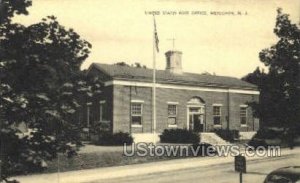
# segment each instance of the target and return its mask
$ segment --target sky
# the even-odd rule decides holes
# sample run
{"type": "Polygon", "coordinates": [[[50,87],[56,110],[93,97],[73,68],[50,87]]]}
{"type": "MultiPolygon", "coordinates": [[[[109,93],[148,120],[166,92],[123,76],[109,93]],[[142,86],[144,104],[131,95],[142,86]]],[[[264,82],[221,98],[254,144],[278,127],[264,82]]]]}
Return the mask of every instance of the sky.
{"type": "Polygon", "coordinates": [[[282,8],[284,13],[288,13],[293,23],[300,23],[300,0],[294,0],[200,0],[159,0],[153,1],[139,0],[33,0],[33,6],[29,8],[29,16],[16,16],[15,21],[28,25],[39,22],[43,18],[49,15],[57,16],[59,22],[67,28],[72,28],[93,46],[89,58],[82,64],[82,69],[88,68],[90,64],[94,62],[111,64],[123,61],[131,64],[138,62],[152,69],[153,55],[153,16],[148,12],[155,11],[161,13],[156,18],[156,22],[160,51],[156,55],[157,69],[166,69],[165,52],[173,49],[182,51],[182,65],[184,72],[200,73],[207,72],[227,76],[241,77],[251,72],[258,66],[263,67],[258,56],[261,50],[275,44],[277,39],[273,32],[278,7],[282,8]],[[170,40],[175,38],[175,48],[170,40]],[[185,11],[189,14],[178,14],[185,11]]]}

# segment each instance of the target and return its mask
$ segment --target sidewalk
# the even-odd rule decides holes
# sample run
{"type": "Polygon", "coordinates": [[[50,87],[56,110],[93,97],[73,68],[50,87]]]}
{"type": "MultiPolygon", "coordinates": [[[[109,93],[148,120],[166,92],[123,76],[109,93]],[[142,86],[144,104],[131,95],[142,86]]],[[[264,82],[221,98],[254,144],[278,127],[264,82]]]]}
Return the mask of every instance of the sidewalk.
{"type": "MultiPolygon", "coordinates": [[[[232,166],[234,161],[234,157],[201,157],[197,158],[190,158],[171,160],[156,162],[147,163],[122,166],[101,168],[85,170],[73,171],[58,173],[45,174],[14,177],[22,183],[30,183],[34,182],[43,183],[78,183],[89,182],[97,180],[101,180],[131,176],[143,175],[148,174],[171,171],[201,167],[227,163],[232,163],[232,166]]],[[[296,154],[300,154],[300,148],[295,148],[294,150],[284,149],[281,150],[281,156],[296,154]]],[[[259,159],[269,158],[272,159],[272,157],[246,157],[247,161],[251,161],[259,159]]]]}

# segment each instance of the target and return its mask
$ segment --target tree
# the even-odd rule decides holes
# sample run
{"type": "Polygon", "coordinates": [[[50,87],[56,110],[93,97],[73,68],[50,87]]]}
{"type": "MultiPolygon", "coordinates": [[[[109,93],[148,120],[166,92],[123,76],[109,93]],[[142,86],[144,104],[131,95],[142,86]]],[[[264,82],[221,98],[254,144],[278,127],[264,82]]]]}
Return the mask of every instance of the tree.
{"type": "Polygon", "coordinates": [[[29,26],[13,23],[11,20],[15,14],[28,14],[27,9],[31,4],[31,0],[2,0],[0,6],[1,11],[0,40],[0,123],[1,127],[0,136],[1,140],[0,147],[1,164],[0,181],[8,181],[7,177],[20,173],[26,173],[39,170],[46,166],[46,161],[57,157],[57,153],[61,152],[64,153],[72,152],[72,145],[80,145],[79,133],[80,131],[80,125],[76,120],[72,120],[75,112],[80,107],[80,100],[77,100],[83,95],[92,96],[96,85],[90,86],[91,81],[87,80],[84,73],[80,71],[80,67],[83,62],[88,56],[91,46],[88,42],[84,40],[72,29],[67,29],[60,24],[54,16],[49,16],[45,18],[40,22],[29,26]],[[24,123],[33,131],[27,136],[20,136],[18,128],[14,128],[20,123],[24,123]]]}
{"type": "Polygon", "coordinates": [[[135,63],[130,65],[125,62],[118,62],[113,65],[116,65],[122,66],[129,67],[144,68],[144,69],[148,68],[146,66],[139,63],[140,62],[135,62],[135,63]]]}
{"type": "Polygon", "coordinates": [[[273,32],[278,36],[278,42],[274,45],[267,49],[263,49],[259,54],[260,59],[268,69],[267,74],[257,69],[252,73],[243,78],[246,81],[256,84],[261,92],[260,99],[260,103],[253,104],[257,116],[260,117],[263,126],[272,126],[281,127],[294,131],[291,129],[300,129],[300,53],[300,30],[295,23],[293,25],[289,19],[289,15],[282,13],[282,9],[278,9],[278,13],[276,21],[276,25],[273,32]]]}
{"type": "Polygon", "coordinates": [[[0,3],[0,25],[2,25],[6,23],[10,23],[12,18],[15,14],[21,14],[28,15],[28,13],[27,8],[32,5],[32,0],[16,0],[12,1],[6,0],[1,0],[0,3]]]}
{"type": "Polygon", "coordinates": [[[125,62],[118,62],[113,65],[116,65],[122,66],[129,67],[131,66],[125,62]]]}
{"type": "Polygon", "coordinates": [[[138,68],[142,68],[146,69],[147,67],[146,66],[139,63],[140,62],[136,62],[131,66],[134,67],[138,68]]]}

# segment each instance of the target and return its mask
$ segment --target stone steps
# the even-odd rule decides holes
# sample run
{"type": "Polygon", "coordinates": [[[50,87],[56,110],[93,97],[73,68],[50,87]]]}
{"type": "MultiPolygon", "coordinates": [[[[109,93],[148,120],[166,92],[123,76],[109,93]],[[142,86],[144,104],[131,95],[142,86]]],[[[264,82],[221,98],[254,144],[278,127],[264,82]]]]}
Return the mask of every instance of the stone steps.
{"type": "Polygon", "coordinates": [[[200,135],[200,142],[203,142],[208,143],[214,145],[229,145],[231,144],[220,137],[216,134],[212,132],[204,132],[206,133],[202,133],[198,134],[200,135]]]}
{"type": "Polygon", "coordinates": [[[240,136],[240,140],[249,140],[253,138],[253,136],[258,132],[254,131],[250,131],[248,132],[239,132],[240,136]]]}

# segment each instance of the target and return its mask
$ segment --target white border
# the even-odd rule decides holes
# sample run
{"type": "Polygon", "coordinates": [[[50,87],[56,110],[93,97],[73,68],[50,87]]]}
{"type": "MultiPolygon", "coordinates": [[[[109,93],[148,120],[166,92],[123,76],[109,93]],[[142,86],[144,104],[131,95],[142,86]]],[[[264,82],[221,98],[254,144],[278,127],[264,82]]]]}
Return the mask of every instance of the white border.
{"type": "Polygon", "coordinates": [[[214,106],[220,106],[220,107],[224,105],[219,103],[215,103],[211,105],[214,106]]]}
{"type": "Polygon", "coordinates": [[[178,102],[167,101],[167,104],[171,104],[178,105],[180,103],[178,102]]]}
{"type": "Polygon", "coordinates": [[[142,128],[142,125],[134,124],[132,124],[131,127],[136,128],[142,128]]]}
{"type": "MultiPolygon", "coordinates": [[[[235,93],[248,94],[259,95],[260,93],[260,92],[256,90],[238,89],[231,89],[213,88],[208,87],[190,86],[173,85],[169,84],[161,84],[157,83],[154,85],[158,88],[166,88],[171,89],[188,90],[203,91],[218,92],[235,93]]],[[[153,83],[139,82],[131,81],[115,80],[111,80],[113,81],[109,81],[105,82],[105,86],[117,85],[130,86],[149,87],[153,87],[153,83]]]]}
{"type": "Polygon", "coordinates": [[[144,103],[144,100],[131,100],[131,103],[144,103]]]}

